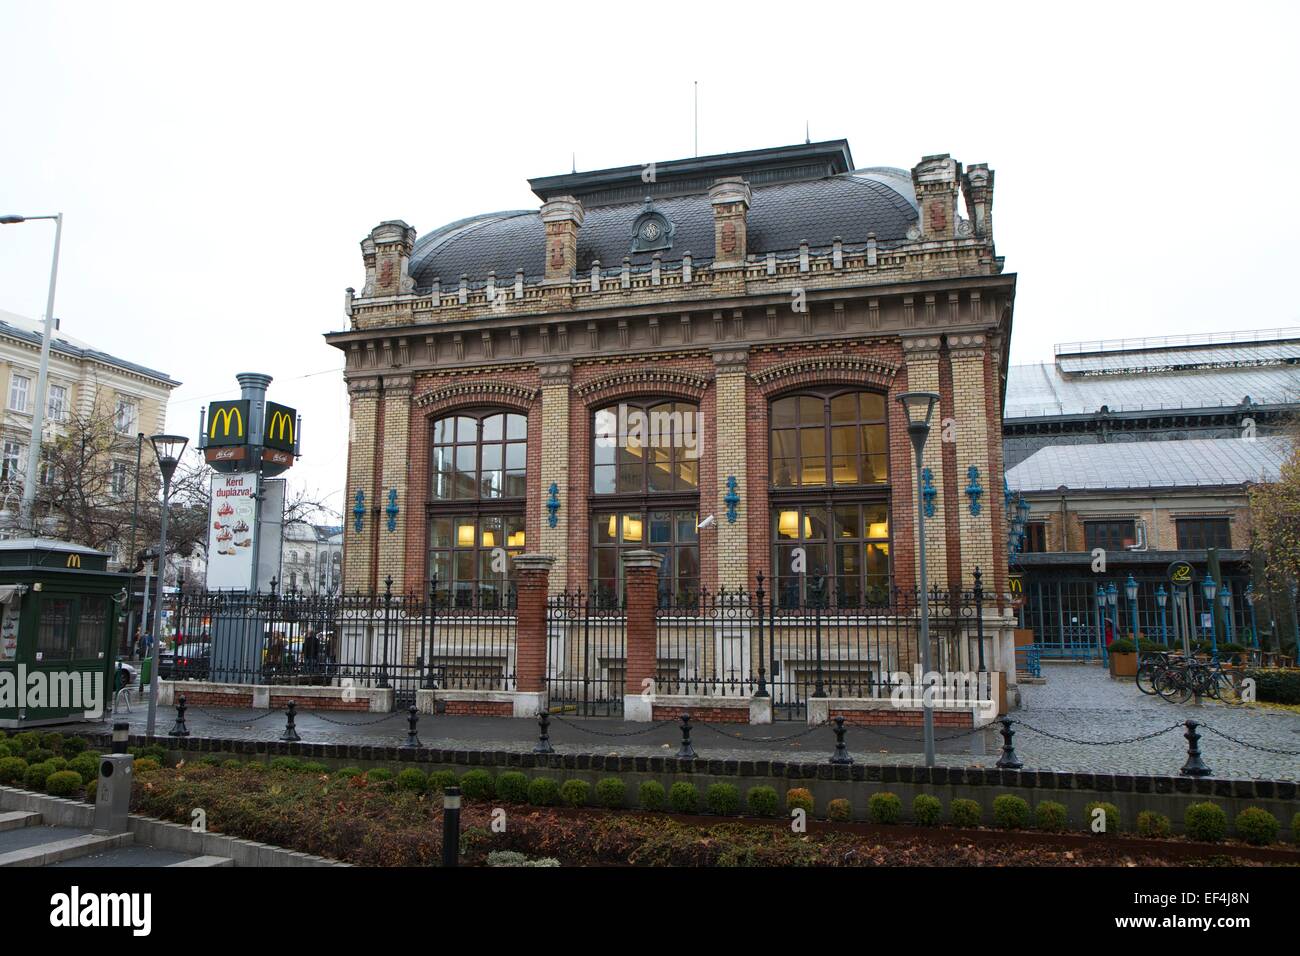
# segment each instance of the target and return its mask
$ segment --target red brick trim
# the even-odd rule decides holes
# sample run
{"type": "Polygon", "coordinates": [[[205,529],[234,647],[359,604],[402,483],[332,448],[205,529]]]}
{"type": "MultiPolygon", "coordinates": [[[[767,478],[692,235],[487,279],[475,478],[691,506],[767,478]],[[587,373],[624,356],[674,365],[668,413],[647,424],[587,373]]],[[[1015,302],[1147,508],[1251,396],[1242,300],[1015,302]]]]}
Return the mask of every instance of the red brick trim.
{"type": "Polygon", "coordinates": [[[760,394],[768,398],[780,391],[805,387],[811,385],[857,385],[887,391],[900,368],[893,364],[844,355],[826,355],[793,360],[751,374],[750,378],[758,386],[760,394]]]}
{"type": "MultiPolygon", "coordinates": [[[[923,725],[923,711],[918,709],[908,710],[898,709],[861,711],[832,709],[829,713],[830,720],[843,716],[847,725],[868,726],[914,726],[919,727],[923,725]]],[[[974,727],[973,714],[968,711],[945,711],[935,710],[933,714],[935,726],[970,728],[974,727]]]]}
{"type": "Polygon", "coordinates": [[[506,701],[481,701],[447,700],[445,704],[445,714],[450,715],[467,715],[505,717],[513,717],[513,703],[506,701]]]}
{"type": "Polygon", "coordinates": [[[586,408],[593,408],[611,400],[651,395],[700,403],[711,382],[708,378],[671,368],[651,367],[652,368],[630,369],[601,377],[574,389],[574,394],[586,408]]]}
{"type": "Polygon", "coordinates": [[[412,404],[414,408],[419,408],[424,418],[440,417],[445,412],[459,408],[484,406],[503,407],[527,414],[540,392],[536,389],[503,383],[489,384],[475,382],[444,386],[424,393],[414,398],[412,404]]]}
{"type": "Polygon", "coordinates": [[[750,715],[747,700],[744,707],[728,707],[700,708],[672,705],[663,706],[659,705],[652,705],[652,721],[671,720],[678,720],[685,714],[689,714],[693,722],[700,721],[711,723],[733,723],[748,724],[750,715]]]}
{"type": "Polygon", "coordinates": [[[296,702],[298,711],[322,710],[358,712],[369,712],[370,708],[369,700],[362,698],[351,700],[345,700],[340,697],[322,697],[301,698],[291,695],[271,695],[269,701],[271,710],[283,710],[291,699],[296,702]]]}
{"type": "MultiPolygon", "coordinates": [[[[252,692],[240,693],[224,693],[200,691],[183,692],[187,706],[209,706],[251,708],[252,704],[252,692]]],[[[178,690],[174,693],[176,698],[182,697],[182,691],[178,690]]]]}

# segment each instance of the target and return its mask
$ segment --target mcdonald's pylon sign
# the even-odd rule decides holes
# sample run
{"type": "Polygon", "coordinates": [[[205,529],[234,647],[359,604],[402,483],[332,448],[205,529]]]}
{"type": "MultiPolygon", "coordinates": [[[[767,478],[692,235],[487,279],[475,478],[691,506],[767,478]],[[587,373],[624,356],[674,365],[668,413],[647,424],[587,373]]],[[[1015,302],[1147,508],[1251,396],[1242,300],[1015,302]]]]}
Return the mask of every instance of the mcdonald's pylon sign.
{"type": "Polygon", "coordinates": [[[248,431],[250,401],[241,399],[210,403],[206,429],[206,446],[244,445],[248,442],[248,431]]]}
{"type": "Polygon", "coordinates": [[[296,440],[297,414],[295,409],[272,402],[267,402],[265,412],[265,429],[263,439],[264,447],[292,453],[295,449],[296,440]]]}

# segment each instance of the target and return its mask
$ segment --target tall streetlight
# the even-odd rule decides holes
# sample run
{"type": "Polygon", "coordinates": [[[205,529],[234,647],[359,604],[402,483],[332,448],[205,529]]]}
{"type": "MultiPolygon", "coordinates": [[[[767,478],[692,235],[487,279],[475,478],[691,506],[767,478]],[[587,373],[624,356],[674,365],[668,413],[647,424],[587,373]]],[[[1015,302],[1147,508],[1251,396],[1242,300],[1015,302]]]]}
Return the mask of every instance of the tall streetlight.
{"type": "Polygon", "coordinates": [[[1112,640],[1119,640],[1118,603],[1118,590],[1114,581],[1110,581],[1107,586],[1106,593],[1106,598],[1109,611],[1109,615],[1112,631],[1112,640]]]}
{"type": "Polygon", "coordinates": [[[932,392],[906,392],[896,396],[906,413],[908,421],[908,432],[915,454],[917,516],[918,534],[920,594],[920,639],[923,676],[922,697],[924,747],[926,767],[935,766],[935,747],[932,702],[925,692],[925,683],[929,678],[930,664],[929,613],[927,590],[924,497],[921,493],[922,486],[923,452],[928,436],[934,408],[940,400],[940,394],[932,392]]]}
{"type": "Polygon", "coordinates": [[[1161,643],[1167,647],[1169,643],[1168,639],[1166,609],[1168,596],[1162,582],[1157,589],[1155,595],[1160,614],[1161,628],[1161,643]]]}
{"type": "Polygon", "coordinates": [[[159,679],[158,671],[160,655],[162,617],[164,590],[168,516],[171,481],[188,441],[184,436],[159,434],[150,437],[157,459],[163,482],[163,499],[160,523],[160,540],[158,554],[157,594],[154,610],[151,677],[147,724],[147,736],[154,736],[159,679]]]}
{"type": "Polygon", "coordinates": [[[1131,614],[1131,637],[1137,651],[1138,633],[1138,615],[1137,602],[1139,586],[1131,572],[1125,584],[1125,591],[1131,614]]]}
{"type": "Polygon", "coordinates": [[[1234,643],[1234,634],[1232,618],[1232,600],[1231,585],[1226,579],[1219,593],[1220,605],[1224,613],[1225,643],[1234,643]]]}
{"type": "Polygon", "coordinates": [[[1258,632],[1257,615],[1255,604],[1257,595],[1253,587],[1253,582],[1249,582],[1245,592],[1245,598],[1248,604],[1250,612],[1252,643],[1253,647],[1258,651],[1260,647],[1258,632]]]}
{"type": "Polygon", "coordinates": [[[31,435],[27,469],[24,477],[20,516],[24,525],[31,524],[38,478],[44,421],[50,348],[55,319],[53,314],[61,237],[62,213],[50,215],[31,216],[11,215],[0,216],[0,224],[14,224],[37,220],[55,220],[56,230],[49,283],[34,409],[32,413],[31,435]]]}
{"type": "Polygon", "coordinates": [[[1097,618],[1098,638],[1102,662],[1106,662],[1106,646],[1104,636],[1104,624],[1107,600],[1105,588],[1098,583],[1095,598],[1097,609],[1097,618]]]}

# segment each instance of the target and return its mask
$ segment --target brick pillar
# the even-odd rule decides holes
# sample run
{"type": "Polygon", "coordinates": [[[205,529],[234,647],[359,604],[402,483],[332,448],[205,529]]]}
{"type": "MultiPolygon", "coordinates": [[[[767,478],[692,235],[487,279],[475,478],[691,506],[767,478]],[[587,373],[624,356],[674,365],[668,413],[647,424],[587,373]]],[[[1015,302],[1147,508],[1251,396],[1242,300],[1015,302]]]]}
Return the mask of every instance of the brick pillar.
{"type": "Polygon", "coordinates": [[[342,587],[346,591],[369,591],[374,589],[374,573],[371,544],[374,518],[375,437],[377,426],[379,402],[378,398],[379,380],[375,377],[349,379],[348,388],[351,398],[346,499],[343,507],[345,522],[342,587]],[[354,510],[357,503],[357,491],[362,491],[363,523],[361,532],[356,531],[354,510]]]}
{"type": "Polygon", "coordinates": [[[414,280],[409,274],[409,262],[417,232],[402,220],[385,221],[375,227],[361,245],[366,273],[366,280],[361,297],[388,296],[414,292],[414,280]]]}
{"type": "Polygon", "coordinates": [[[646,694],[645,679],[655,679],[657,670],[656,637],[656,609],[659,571],[663,556],[651,550],[635,550],[622,553],[626,601],[626,673],[624,704],[624,720],[649,722],[652,718],[652,695],[646,694]]]}
{"type": "MultiPolygon", "coordinates": [[[[925,517],[927,575],[929,580],[922,585],[928,587],[936,582],[942,588],[947,587],[947,552],[945,507],[944,470],[942,458],[943,424],[940,408],[936,408],[922,459],[922,467],[931,469],[933,485],[937,493],[933,501],[933,515],[925,517]]],[[[940,341],[937,336],[923,336],[915,338],[905,338],[903,342],[906,359],[907,390],[940,392],[939,365],[939,351],[940,341]]],[[[908,464],[915,476],[915,464],[909,441],[908,464]]],[[[917,505],[914,497],[908,504],[915,515],[917,505]]],[[[914,536],[912,546],[916,555],[918,538],[914,536]]],[[[915,494],[922,494],[923,488],[916,487],[915,494]]],[[[919,559],[914,563],[919,572],[919,559]]],[[[906,582],[898,581],[899,586],[905,586],[906,582]]]]}
{"type": "Polygon", "coordinates": [[[990,425],[985,394],[984,335],[976,333],[950,336],[949,341],[952,372],[956,449],[956,479],[963,492],[969,484],[968,469],[973,466],[978,469],[978,481],[984,492],[979,497],[979,515],[970,514],[970,499],[964,492],[960,496],[959,520],[962,561],[961,578],[963,587],[973,587],[973,570],[977,566],[983,570],[985,588],[992,591],[996,587],[994,573],[996,567],[993,516],[1001,513],[1003,486],[1001,475],[993,473],[989,466],[990,425]]]}
{"type": "Polygon", "coordinates": [[[577,254],[579,233],[584,220],[584,210],[580,201],[572,196],[553,198],[542,205],[540,214],[546,233],[545,281],[549,283],[566,283],[572,281],[577,265],[577,254]]]}
{"type": "Polygon", "coordinates": [[[571,377],[571,363],[559,362],[540,366],[541,393],[540,486],[542,501],[540,553],[556,556],[551,583],[557,592],[564,588],[568,572],[568,555],[567,537],[570,521],[567,509],[570,501],[569,486],[569,444],[571,377]],[[556,487],[559,506],[556,527],[551,527],[550,512],[546,508],[552,484],[556,487]]]}
{"type": "MultiPolygon", "coordinates": [[[[376,463],[380,478],[380,496],[374,504],[381,511],[376,519],[379,525],[379,558],[375,576],[377,585],[391,575],[399,590],[406,579],[406,527],[409,518],[407,496],[410,433],[409,424],[412,378],[409,374],[383,376],[383,441],[379,451],[380,461],[376,463]],[[394,530],[389,531],[387,510],[390,492],[394,489],[397,493],[396,503],[399,509],[394,530]]],[[[418,652],[413,645],[404,650],[409,657],[418,652]]]]}
{"type": "Polygon", "coordinates": [[[545,701],[545,683],[547,648],[547,601],[549,572],[555,559],[547,554],[520,554],[513,559],[517,599],[516,610],[516,690],[522,693],[541,694],[539,705],[545,701]]]}
{"type": "Polygon", "coordinates": [[[715,405],[714,453],[716,464],[716,477],[719,487],[715,519],[717,575],[717,586],[731,589],[751,587],[748,548],[748,512],[746,419],[747,415],[747,348],[733,346],[714,349],[716,398],[715,405]],[[727,517],[726,497],[729,492],[727,481],[731,477],[736,478],[736,492],[740,499],[734,522],[727,517]]]}

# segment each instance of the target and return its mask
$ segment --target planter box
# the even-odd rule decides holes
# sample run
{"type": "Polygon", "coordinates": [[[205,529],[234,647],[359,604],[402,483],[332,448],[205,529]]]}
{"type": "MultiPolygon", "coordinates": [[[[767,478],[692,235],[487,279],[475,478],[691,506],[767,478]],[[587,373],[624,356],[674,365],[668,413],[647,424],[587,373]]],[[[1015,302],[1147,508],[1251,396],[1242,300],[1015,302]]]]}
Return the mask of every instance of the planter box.
{"type": "Polygon", "coordinates": [[[1123,678],[1136,678],[1138,663],[1138,655],[1134,653],[1117,653],[1111,652],[1109,656],[1109,669],[1112,677],[1123,678]]]}

